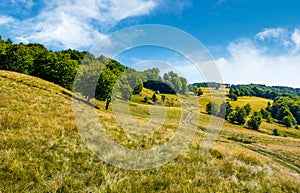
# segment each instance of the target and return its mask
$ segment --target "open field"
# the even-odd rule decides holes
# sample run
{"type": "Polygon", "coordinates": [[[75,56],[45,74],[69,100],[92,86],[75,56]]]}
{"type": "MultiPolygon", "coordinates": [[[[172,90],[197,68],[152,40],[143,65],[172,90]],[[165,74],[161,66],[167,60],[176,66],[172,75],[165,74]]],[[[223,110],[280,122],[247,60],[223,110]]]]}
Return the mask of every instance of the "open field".
{"type": "MultiPolygon", "coordinates": [[[[156,106],[166,110],[165,122],[151,135],[139,135],[127,132],[119,123],[111,107],[105,112],[103,102],[95,101],[100,110],[96,110],[99,121],[103,124],[106,135],[120,145],[132,149],[142,150],[167,143],[177,131],[177,127],[188,119],[187,124],[196,130],[195,134],[188,148],[168,163],[156,168],[143,170],[127,170],[115,167],[103,161],[90,151],[78,133],[72,110],[72,92],[40,79],[11,72],[0,71],[0,139],[0,192],[300,192],[300,131],[293,128],[288,129],[276,123],[271,124],[263,122],[259,132],[225,122],[219,136],[211,148],[204,154],[198,154],[202,147],[202,141],[208,134],[207,126],[211,117],[205,113],[205,106],[210,99],[208,91],[204,91],[204,96],[199,97],[191,95],[187,97],[183,97],[181,102],[176,96],[167,96],[170,100],[174,100],[178,103],[172,107],[156,106]],[[273,136],[271,131],[276,127],[282,136],[273,136]],[[196,106],[200,104],[200,111],[196,106]]],[[[138,123],[142,125],[149,122],[151,118],[149,111],[152,107],[140,101],[146,96],[151,96],[151,91],[145,89],[141,96],[134,96],[129,104],[130,115],[119,111],[121,119],[134,119],[138,123]]],[[[263,99],[250,97],[242,98],[231,104],[241,106],[249,102],[255,111],[267,106],[267,100],[263,99]]]]}

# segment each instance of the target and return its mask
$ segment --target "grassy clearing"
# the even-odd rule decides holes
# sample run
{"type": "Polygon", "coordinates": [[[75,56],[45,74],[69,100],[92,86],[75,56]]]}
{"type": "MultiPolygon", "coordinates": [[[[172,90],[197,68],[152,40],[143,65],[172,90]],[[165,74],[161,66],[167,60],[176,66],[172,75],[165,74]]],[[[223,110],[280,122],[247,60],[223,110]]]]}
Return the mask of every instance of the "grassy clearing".
{"type": "Polygon", "coordinates": [[[230,101],[230,104],[234,107],[232,108],[236,108],[237,106],[241,107],[247,104],[247,103],[251,104],[252,109],[252,113],[254,111],[260,111],[261,108],[266,108],[269,101],[272,105],[272,100],[264,99],[265,98],[253,97],[248,97],[242,96],[244,97],[238,97],[238,100],[236,101],[230,101]]]}
{"type": "MultiPolygon", "coordinates": [[[[211,149],[203,155],[198,155],[203,139],[206,135],[205,129],[210,117],[201,111],[195,111],[190,123],[198,128],[188,149],[180,154],[176,159],[158,168],[136,171],[120,169],[103,162],[88,149],[79,135],[74,122],[70,92],[55,85],[39,79],[15,73],[0,71],[0,111],[0,192],[300,192],[299,173],[284,165],[274,161],[273,157],[249,149],[241,145],[248,141],[256,148],[263,146],[269,149],[270,153],[279,152],[273,156],[281,157],[285,156],[287,161],[299,159],[300,141],[293,135],[289,137],[277,137],[269,135],[268,132],[255,132],[242,127],[225,123],[222,130],[221,135],[211,149]],[[196,120],[196,115],[200,115],[200,120],[196,120]]],[[[153,136],[145,137],[128,133],[120,126],[113,113],[111,107],[107,112],[103,110],[105,103],[95,101],[100,108],[97,112],[108,136],[119,144],[132,149],[147,149],[156,144],[164,144],[173,136],[181,113],[180,108],[176,107],[167,108],[166,121],[153,136]]],[[[131,117],[144,123],[150,121],[148,105],[130,102],[131,117]]],[[[206,93],[203,97],[190,96],[187,100],[195,105],[200,103],[201,109],[209,97],[206,93]]],[[[189,112],[183,112],[184,117],[189,112]]]]}

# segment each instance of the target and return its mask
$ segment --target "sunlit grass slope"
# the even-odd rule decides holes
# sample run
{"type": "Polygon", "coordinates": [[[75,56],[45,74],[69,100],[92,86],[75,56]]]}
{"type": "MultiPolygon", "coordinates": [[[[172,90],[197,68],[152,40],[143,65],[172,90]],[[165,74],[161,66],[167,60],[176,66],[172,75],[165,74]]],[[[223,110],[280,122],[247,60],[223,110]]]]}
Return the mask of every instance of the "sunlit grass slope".
{"type": "MultiPolygon", "coordinates": [[[[195,112],[190,124],[198,128],[188,149],[180,154],[176,159],[158,168],[134,171],[117,168],[102,161],[88,150],[78,133],[73,117],[71,92],[53,84],[40,79],[11,72],[0,71],[0,192],[300,192],[299,174],[295,169],[273,159],[278,158],[283,159],[290,163],[294,160],[299,160],[299,139],[288,137],[277,137],[264,133],[247,130],[242,127],[225,123],[221,135],[211,149],[205,155],[199,155],[203,138],[206,134],[203,125],[207,124],[209,116],[203,112],[195,112]],[[270,152],[261,153],[264,148],[269,148],[270,152]],[[200,114],[200,125],[195,116],[200,114]]],[[[105,104],[97,101],[96,103],[100,108],[97,112],[108,136],[119,144],[132,149],[143,149],[151,148],[154,144],[159,145],[166,143],[176,131],[179,117],[181,117],[180,108],[176,106],[167,108],[168,115],[166,121],[160,129],[151,136],[145,137],[127,133],[117,122],[111,108],[107,112],[103,110],[105,104]]],[[[133,117],[142,122],[149,120],[149,105],[131,102],[130,110],[133,117]]],[[[190,96],[189,100],[198,104],[206,95],[196,101],[197,96],[190,96]]],[[[183,117],[187,116],[187,112],[183,112],[183,117]]],[[[296,161],[292,165],[297,165],[296,161]]]]}

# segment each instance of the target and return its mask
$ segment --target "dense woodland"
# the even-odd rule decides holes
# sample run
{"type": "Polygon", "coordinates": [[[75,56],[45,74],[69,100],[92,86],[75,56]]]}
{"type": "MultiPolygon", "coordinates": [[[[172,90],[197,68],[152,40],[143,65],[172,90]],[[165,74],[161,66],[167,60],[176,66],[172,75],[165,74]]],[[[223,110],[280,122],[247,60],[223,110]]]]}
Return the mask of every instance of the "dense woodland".
{"type": "Polygon", "coordinates": [[[162,93],[175,93],[186,94],[188,90],[187,85],[187,81],[183,77],[179,77],[176,73],[170,72],[161,77],[157,68],[149,69],[142,72],[137,71],[131,68],[126,67],[114,60],[101,56],[97,57],[87,52],[81,52],[74,50],[66,50],[54,52],[46,49],[42,44],[15,44],[9,39],[4,41],[0,36],[0,69],[18,72],[42,78],[70,90],[74,89],[75,92],[79,92],[89,100],[95,98],[107,102],[107,108],[111,100],[111,95],[114,88],[120,92],[120,97],[124,99],[130,99],[131,94],[140,94],[144,85],[153,89],[158,90],[162,93]],[[96,84],[96,90],[90,87],[96,84]],[[160,82],[165,84],[156,84],[160,82]],[[77,78],[75,79],[77,73],[77,78]]]}
{"type": "Polygon", "coordinates": [[[238,98],[238,96],[255,96],[274,100],[276,97],[281,96],[285,96],[289,95],[293,96],[300,96],[300,89],[298,88],[294,88],[282,86],[269,86],[257,84],[250,84],[246,85],[231,85],[230,88],[230,97],[234,96],[235,94],[238,98]]]}

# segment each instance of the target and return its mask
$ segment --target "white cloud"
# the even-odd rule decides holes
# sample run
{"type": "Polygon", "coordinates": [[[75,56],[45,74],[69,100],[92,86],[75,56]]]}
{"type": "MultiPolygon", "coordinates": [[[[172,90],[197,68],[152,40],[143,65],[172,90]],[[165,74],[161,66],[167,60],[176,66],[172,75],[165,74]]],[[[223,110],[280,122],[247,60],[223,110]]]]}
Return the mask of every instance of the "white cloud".
{"type": "Polygon", "coordinates": [[[3,25],[14,22],[16,20],[14,18],[7,16],[0,16],[0,25],[3,25]]]}
{"type": "Polygon", "coordinates": [[[84,0],[62,1],[55,1],[54,0],[46,2],[46,7],[35,17],[20,22],[13,33],[16,35],[16,40],[27,42],[36,42],[61,49],[70,48],[77,49],[82,48],[86,48],[97,43],[101,38],[105,37],[105,31],[113,27],[119,22],[126,18],[140,16],[149,14],[157,5],[154,0],[126,0],[122,1],[118,0],[112,0],[108,1],[104,0],[92,0],[88,1],[84,0]]]}
{"type": "Polygon", "coordinates": [[[261,32],[260,32],[255,36],[258,38],[262,40],[264,40],[266,38],[277,38],[282,36],[282,35],[286,33],[286,30],[282,28],[274,28],[268,29],[269,28],[265,29],[261,32]]]}
{"type": "Polygon", "coordinates": [[[299,29],[295,29],[292,35],[292,39],[296,46],[297,50],[300,49],[300,30],[299,29]]]}
{"type": "MultiPolygon", "coordinates": [[[[296,87],[300,87],[299,64],[300,58],[300,54],[292,49],[285,51],[283,47],[282,53],[275,54],[275,55],[266,53],[262,47],[253,43],[255,40],[249,38],[245,38],[232,42],[227,46],[227,50],[230,56],[226,58],[222,57],[217,59],[216,62],[223,78],[224,82],[233,83],[237,84],[240,83],[260,83],[270,85],[284,85],[296,87]]],[[[292,37],[288,37],[295,40],[296,45],[300,45],[296,43],[299,39],[299,31],[295,30],[292,37]]],[[[265,33],[275,37],[280,37],[275,34],[269,33],[265,33]]],[[[281,47],[281,45],[277,45],[275,46],[281,47]]]]}

